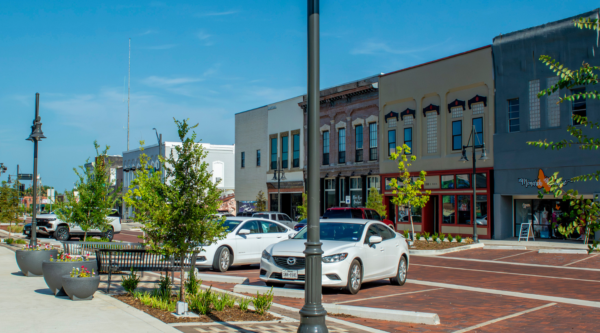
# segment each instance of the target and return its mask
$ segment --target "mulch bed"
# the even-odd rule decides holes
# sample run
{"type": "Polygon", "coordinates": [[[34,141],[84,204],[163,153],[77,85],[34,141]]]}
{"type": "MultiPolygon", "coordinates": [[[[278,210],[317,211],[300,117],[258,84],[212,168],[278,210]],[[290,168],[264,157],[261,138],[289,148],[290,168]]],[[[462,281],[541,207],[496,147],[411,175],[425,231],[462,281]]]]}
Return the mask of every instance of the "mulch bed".
{"type": "Polygon", "coordinates": [[[126,294],[121,294],[113,296],[113,297],[166,323],[204,322],[210,322],[217,321],[221,322],[226,321],[270,321],[277,320],[278,318],[268,313],[262,316],[258,315],[253,311],[249,310],[245,312],[239,309],[237,305],[233,308],[226,308],[222,311],[216,311],[213,309],[210,314],[192,318],[178,318],[172,315],[171,312],[153,308],[143,304],[138,300],[126,294]]]}
{"type": "Polygon", "coordinates": [[[456,247],[470,245],[465,243],[460,243],[442,242],[438,244],[437,242],[433,241],[423,241],[419,240],[414,242],[413,246],[409,248],[411,249],[420,250],[438,250],[452,248],[456,247]]]}

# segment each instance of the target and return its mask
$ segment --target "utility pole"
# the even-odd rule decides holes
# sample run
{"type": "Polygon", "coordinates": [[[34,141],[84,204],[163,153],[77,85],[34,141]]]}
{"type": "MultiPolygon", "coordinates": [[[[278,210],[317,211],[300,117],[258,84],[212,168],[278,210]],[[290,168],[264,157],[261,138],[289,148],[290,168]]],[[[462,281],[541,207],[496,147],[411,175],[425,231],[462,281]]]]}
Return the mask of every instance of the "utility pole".
{"type": "Polygon", "coordinates": [[[38,173],[37,169],[38,161],[38,142],[45,138],[41,126],[42,126],[41,119],[39,116],[39,93],[36,93],[35,116],[32,128],[32,132],[27,140],[34,142],[34,159],[33,182],[33,199],[32,220],[30,232],[30,245],[34,247],[37,243],[36,237],[37,235],[36,204],[37,206],[37,177],[38,173]]]}
{"type": "Polygon", "coordinates": [[[129,38],[129,53],[128,74],[128,107],[127,128],[127,151],[129,151],[130,128],[130,73],[131,53],[131,38],[129,38]]]}

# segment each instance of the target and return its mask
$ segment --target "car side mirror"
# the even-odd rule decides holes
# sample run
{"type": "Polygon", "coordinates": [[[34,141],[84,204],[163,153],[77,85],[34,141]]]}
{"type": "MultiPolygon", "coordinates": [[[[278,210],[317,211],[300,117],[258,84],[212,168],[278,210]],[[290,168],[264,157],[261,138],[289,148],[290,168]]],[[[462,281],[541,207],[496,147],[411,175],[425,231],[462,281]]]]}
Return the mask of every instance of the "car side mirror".
{"type": "Polygon", "coordinates": [[[288,238],[291,239],[298,233],[292,233],[288,235],[288,238]]]}
{"type": "Polygon", "coordinates": [[[241,229],[238,233],[238,235],[246,235],[250,234],[250,230],[246,229],[241,229]]]}
{"type": "Polygon", "coordinates": [[[382,237],[378,236],[371,236],[369,239],[369,244],[372,245],[377,244],[382,242],[382,237]]]}

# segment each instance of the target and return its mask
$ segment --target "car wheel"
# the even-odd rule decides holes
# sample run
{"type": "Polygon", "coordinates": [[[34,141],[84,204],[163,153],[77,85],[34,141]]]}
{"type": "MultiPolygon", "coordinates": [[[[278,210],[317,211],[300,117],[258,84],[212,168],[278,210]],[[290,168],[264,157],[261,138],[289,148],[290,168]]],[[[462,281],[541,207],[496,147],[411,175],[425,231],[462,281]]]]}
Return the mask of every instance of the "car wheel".
{"type": "Polygon", "coordinates": [[[346,286],[345,291],[351,294],[357,294],[361,288],[362,278],[362,271],[361,266],[358,260],[354,260],[351,265],[348,274],[348,281],[346,286]]]}
{"type": "Polygon", "coordinates": [[[407,264],[406,257],[402,256],[399,262],[396,276],[392,278],[390,278],[390,282],[393,284],[401,286],[405,284],[407,276],[407,264]]]}
{"type": "Polygon", "coordinates": [[[111,226],[107,231],[103,233],[101,237],[106,238],[111,242],[113,240],[114,236],[114,231],[111,226]]]}
{"type": "Polygon", "coordinates": [[[70,235],[68,227],[64,226],[59,226],[56,230],[54,234],[55,239],[59,241],[67,241],[70,239],[71,235],[70,235]]]}
{"type": "Polygon", "coordinates": [[[217,271],[224,272],[225,272],[229,269],[231,262],[231,255],[229,249],[224,246],[219,248],[216,252],[215,257],[213,263],[213,269],[217,271]]]}
{"type": "Polygon", "coordinates": [[[281,288],[285,286],[285,283],[268,282],[265,282],[265,284],[269,287],[274,287],[281,288]]]}

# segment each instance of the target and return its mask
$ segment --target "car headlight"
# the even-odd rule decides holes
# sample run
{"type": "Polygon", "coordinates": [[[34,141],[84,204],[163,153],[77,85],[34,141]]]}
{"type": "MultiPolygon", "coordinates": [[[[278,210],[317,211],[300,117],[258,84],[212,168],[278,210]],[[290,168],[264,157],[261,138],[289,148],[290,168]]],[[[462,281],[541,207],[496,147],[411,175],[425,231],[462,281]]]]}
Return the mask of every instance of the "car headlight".
{"type": "Polygon", "coordinates": [[[262,258],[268,261],[271,259],[271,255],[265,250],[263,250],[262,254],[262,258]]]}
{"type": "Polygon", "coordinates": [[[325,263],[331,263],[340,262],[347,258],[348,254],[346,253],[340,253],[342,254],[337,254],[323,257],[322,260],[325,263]]]}

